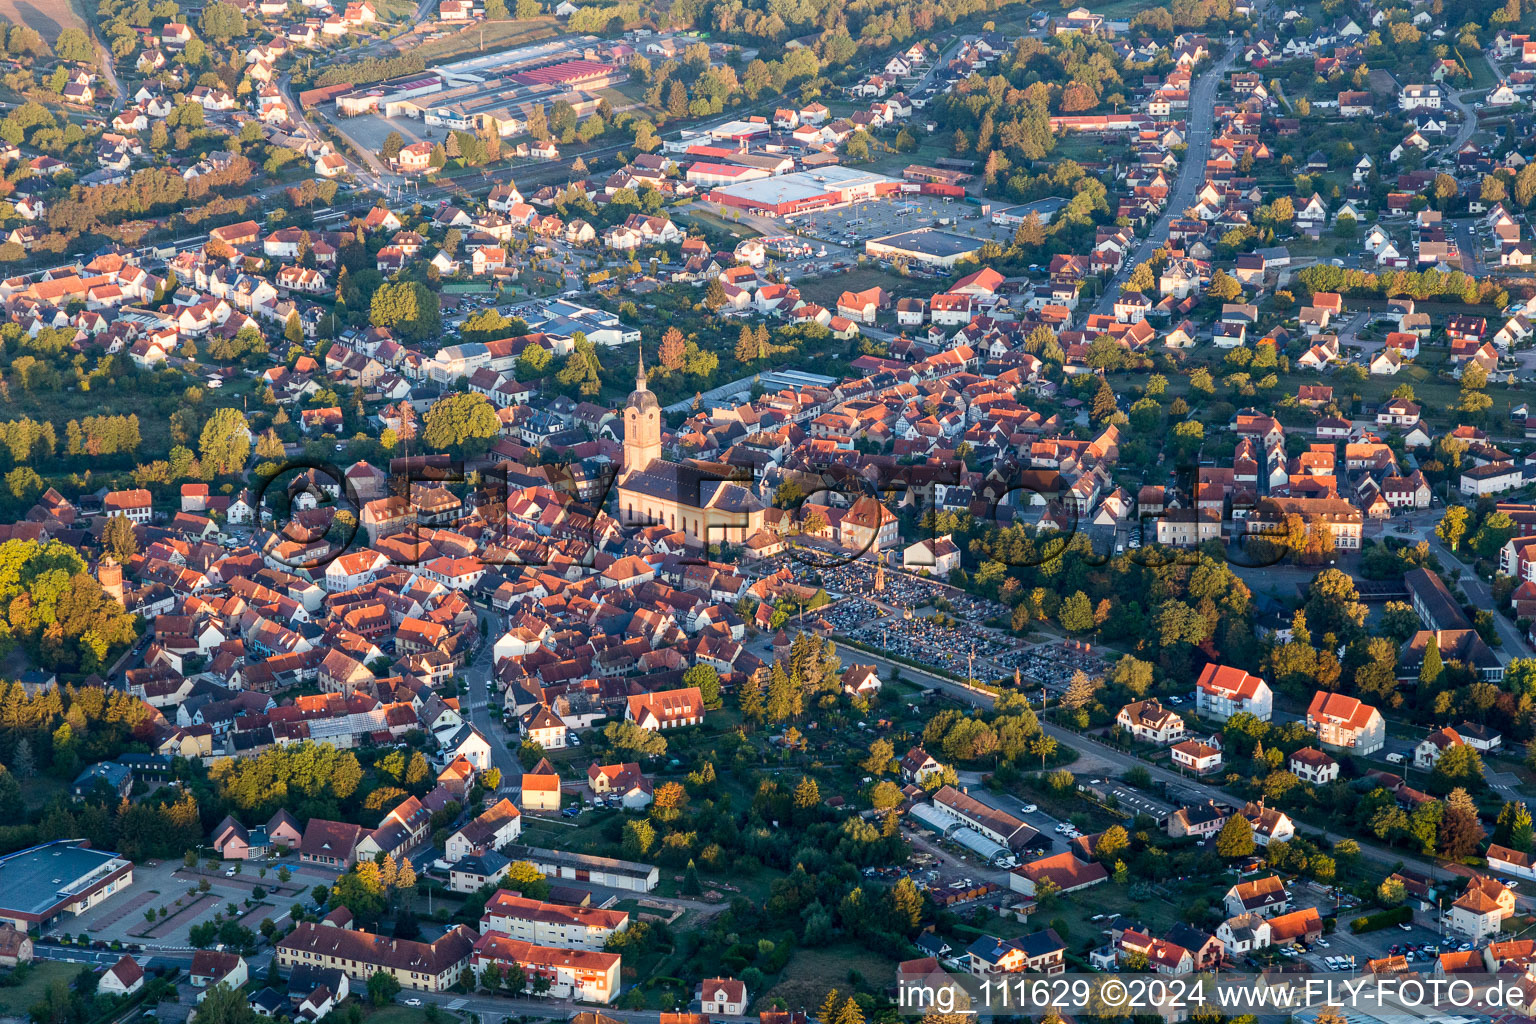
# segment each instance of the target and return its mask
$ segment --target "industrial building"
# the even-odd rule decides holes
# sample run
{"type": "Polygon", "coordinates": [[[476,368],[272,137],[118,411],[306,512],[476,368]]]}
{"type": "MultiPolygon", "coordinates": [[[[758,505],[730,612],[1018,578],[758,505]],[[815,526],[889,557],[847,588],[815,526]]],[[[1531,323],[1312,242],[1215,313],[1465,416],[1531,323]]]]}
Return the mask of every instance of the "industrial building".
{"type": "Polygon", "coordinates": [[[463,131],[494,130],[504,138],[526,131],[528,112],[535,107],[546,108],[559,99],[570,103],[580,117],[593,111],[601,101],[593,94],[628,76],[625,69],[597,58],[589,36],[575,39],[546,42],[440,65],[423,72],[343,92],[335,96],[338,113],[345,116],[380,115],[386,118],[410,117],[431,126],[463,131]]]}
{"type": "Polygon", "coordinates": [[[959,235],[929,227],[925,227],[867,240],[865,244],[866,255],[887,260],[901,259],[949,269],[962,260],[976,257],[984,241],[959,235]]]}
{"type": "Polygon", "coordinates": [[[707,196],[712,201],[763,215],[783,217],[898,194],[903,190],[903,181],[880,174],[833,165],[810,171],[803,171],[715,188],[707,196]]]}
{"type": "Polygon", "coordinates": [[[941,836],[957,843],[970,850],[990,865],[1011,867],[1017,862],[1010,849],[988,838],[978,831],[947,815],[930,804],[916,804],[909,810],[909,816],[941,836]]]}
{"type": "Polygon", "coordinates": [[[133,881],[133,863],[115,853],[91,849],[83,839],[55,841],[26,849],[0,858],[0,923],[9,923],[22,932],[44,930],[67,915],[78,915],[131,885],[133,881]]]}

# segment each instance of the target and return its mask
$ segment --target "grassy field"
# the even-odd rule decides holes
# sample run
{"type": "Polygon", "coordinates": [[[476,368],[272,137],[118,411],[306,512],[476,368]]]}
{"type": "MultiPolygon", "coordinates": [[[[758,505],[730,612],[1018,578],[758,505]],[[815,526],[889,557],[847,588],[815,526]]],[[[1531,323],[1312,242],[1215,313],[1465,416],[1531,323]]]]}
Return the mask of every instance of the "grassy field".
{"type": "Polygon", "coordinates": [[[25,970],[26,978],[19,986],[0,988],[0,1017],[25,1017],[29,1007],[40,1000],[49,985],[56,980],[69,981],[80,969],[79,965],[53,961],[37,961],[25,970]]]}
{"type": "MultiPolygon", "coordinates": [[[[419,53],[429,64],[468,54],[512,48],[552,36],[557,30],[553,16],[542,16],[528,21],[511,21],[477,24],[419,46],[406,45],[412,52],[419,53]]],[[[1,4],[16,0],[0,0],[1,4]]]]}
{"type": "Polygon", "coordinates": [[[51,46],[63,29],[69,27],[85,28],[85,22],[70,0],[0,0],[0,16],[14,24],[23,24],[36,30],[51,46]]]}
{"type": "Polygon", "coordinates": [[[837,988],[846,994],[850,989],[849,976],[856,971],[867,983],[879,987],[893,974],[896,962],[907,957],[909,950],[892,950],[889,957],[877,955],[857,944],[842,944],[819,949],[799,949],[790,959],[778,982],[754,1001],[754,1009],[768,1006],[772,998],[780,997],[788,1007],[818,1007],[829,989],[837,988]]]}

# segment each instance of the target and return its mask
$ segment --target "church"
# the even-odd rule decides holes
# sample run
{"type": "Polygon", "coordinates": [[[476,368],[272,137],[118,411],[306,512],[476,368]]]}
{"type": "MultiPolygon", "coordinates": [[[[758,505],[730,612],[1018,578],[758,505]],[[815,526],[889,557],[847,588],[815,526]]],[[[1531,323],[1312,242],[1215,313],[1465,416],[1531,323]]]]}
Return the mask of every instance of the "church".
{"type": "Polygon", "coordinates": [[[637,369],[636,387],[628,399],[624,412],[623,464],[617,484],[620,521],[627,526],[661,525],[684,533],[690,545],[742,544],[764,527],[765,506],[755,495],[745,474],[751,472],[727,464],[696,460],[673,463],[661,458],[661,410],[654,394],[648,389],[642,354],[637,369]]]}

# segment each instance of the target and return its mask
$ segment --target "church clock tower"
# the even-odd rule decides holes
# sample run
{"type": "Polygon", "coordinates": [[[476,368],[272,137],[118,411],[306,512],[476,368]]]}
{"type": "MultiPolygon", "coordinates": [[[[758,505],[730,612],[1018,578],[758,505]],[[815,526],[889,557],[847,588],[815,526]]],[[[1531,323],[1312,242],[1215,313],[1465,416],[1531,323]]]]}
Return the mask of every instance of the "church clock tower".
{"type": "Polygon", "coordinates": [[[635,389],[628,398],[624,413],[624,459],[623,472],[625,476],[644,471],[652,462],[660,459],[661,443],[660,409],[656,398],[648,388],[643,363],[643,350],[639,356],[635,389]]]}

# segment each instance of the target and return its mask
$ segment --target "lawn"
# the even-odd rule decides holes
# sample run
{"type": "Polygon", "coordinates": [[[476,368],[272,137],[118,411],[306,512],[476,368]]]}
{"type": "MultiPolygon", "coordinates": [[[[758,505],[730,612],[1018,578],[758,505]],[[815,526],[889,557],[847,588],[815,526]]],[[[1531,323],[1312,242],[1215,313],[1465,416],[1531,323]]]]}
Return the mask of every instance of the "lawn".
{"type": "Polygon", "coordinates": [[[850,977],[856,973],[863,979],[865,985],[878,989],[883,988],[894,973],[897,962],[915,954],[915,950],[891,950],[889,956],[880,956],[857,944],[846,943],[818,949],[799,949],[793,954],[776,984],[754,1001],[754,1009],[766,1007],[774,997],[781,998],[789,1008],[813,1008],[819,1006],[828,991],[834,987],[847,994],[852,987],[850,977]]]}
{"type": "Polygon", "coordinates": [[[951,137],[945,135],[941,143],[937,136],[923,135],[922,140],[917,149],[911,152],[902,152],[892,149],[879,153],[868,166],[873,171],[898,177],[906,167],[913,165],[934,166],[939,158],[955,156],[950,145],[951,137]]]}
{"type": "Polygon", "coordinates": [[[50,984],[56,980],[68,981],[80,971],[80,965],[54,961],[37,961],[22,970],[26,976],[19,986],[0,988],[0,1017],[25,1017],[30,1006],[39,1001],[50,984]]]}
{"type": "Polygon", "coordinates": [[[1469,59],[1457,48],[1454,55],[1461,60],[1471,75],[1471,87],[1477,89],[1488,89],[1496,84],[1496,78],[1488,61],[1480,54],[1474,52],[1469,59]]]}
{"type": "MultiPolygon", "coordinates": [[[[365,994],[360,1004],[367,1008],[364,1020],[369,1024],[418,1024],[423,1018],[423,1008],[407,1007],[398,1003],[371,1009],[365,994]]],[[[449,1011],[446,1016],[451,1020],[462,1020],[461,1015],[449,1011]]],[[[399,998],[408,998],[409,994],[404,994],[399,998]]]]}
{"type": "Polygon", "coordinates": [[[739,221],[735,222],[729,221],[711,210],[698,204],[690,204],[676,209],[677,219],[685,223],[694,222],[702,227],[726,237],[743,238],[755,237],[760,233],[747,223],[739,221]]]}

